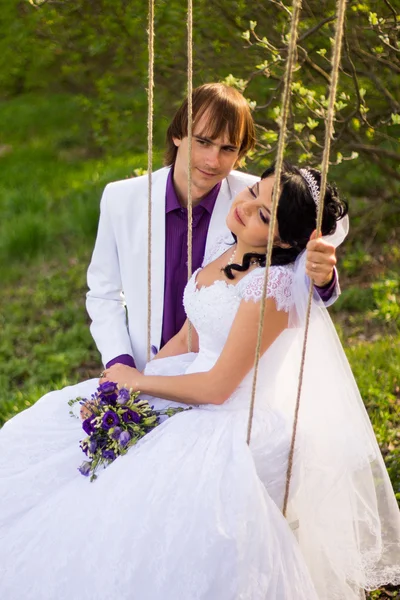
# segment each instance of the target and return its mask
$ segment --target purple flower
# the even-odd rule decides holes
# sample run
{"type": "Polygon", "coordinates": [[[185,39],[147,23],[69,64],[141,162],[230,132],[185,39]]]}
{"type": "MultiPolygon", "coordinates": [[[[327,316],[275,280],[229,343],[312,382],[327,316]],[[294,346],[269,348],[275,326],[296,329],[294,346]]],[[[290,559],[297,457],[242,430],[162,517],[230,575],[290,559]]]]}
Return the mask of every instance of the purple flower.
{"type": "Polygon", "coordinates": [[[126,431],[122,431],[122,432],[119,437],[119,442],[122,447],[125,447],[129,442],[131,438],[130,434],[126,431]]]}
{"type": "Polygon", "coordinates": [[[114,451],[112,450],[103,450],[102,455],[103,458],[110,460],[115,460],[116,457],[114,451]]]}
{"type": "Polygon", "coordinates": [[[106,394],[104,395],[110,394],[116,391],[118,387],[116,383],[110,381],[106,381],[99,386],[97,390],[101,395],[106,394]]]}
{"type": "Polygon", "coordinates": [[[117,426],[118,427],[114,427],[111,434],[111,438],[115,440],[118,440],[122,430],[121,429],[121,428],[117,426]]]}
{"type": "Polygon", "coordinates": [[[113,394],[104,395],[100,395],[99,398],[99,402],[101,406],[111,405],[115,407],[117,399],[117,394],[115,393],[111,393],[113,394]]]}
{"type": "Polygon", "coordinates": [[[102,420],[102,424],[103,428],[108,430],[120,424],[120,420],[118,416],[114,411],[110,410],[104,414],[102,420]]]}
{"type": "Polygon", "coordinates": [[[113,406],[116,404],[112,402],[109,402],[109,400],[107,396],[99,396],[98,400],[98,404],[102,407],[105,407],[110,405],[113,406]]]}
{"type": "Polygon", "coordinates": [[[121,388],[119,391],[117,401],[119,404],[123,404],[126,402],[130,400],[130,394],[129,390],[125,388],[121,388]]]}
{"type": "Polygon", "coordinates": [[[106,448],[109,442],[109,440],[108,436],[104,436],[97,439],[97,447],[102,450],[106,448]]]}
{"type": "Polygon", "coordinates": [[[136,412],[130,409],[128,409],[122,414],[122,418],[125,423],[139,423],[140,421],[140,415],[136,412]]]}
{"type": "Polygon", "coordinates": [[[97,447],[97,441],[95,440],[90,440],[89,445],[88,447],[90,452],[93,453],[96,451],[97,447]]]}
{"type": "Polygon", "coordinates": [[[94,423],[95,417],[94,415],[90,415],[89,417],[82,422],[82,427],[86,434],[90,435],[95,432],[95,427],[94,423]]]}
{"type": "Polygon", "coordinates": [[[88,476],[90,473],[91,463],[86,461],[82,463],[82,464],[78,469],[81,474],[85,476],[88,476]]]}

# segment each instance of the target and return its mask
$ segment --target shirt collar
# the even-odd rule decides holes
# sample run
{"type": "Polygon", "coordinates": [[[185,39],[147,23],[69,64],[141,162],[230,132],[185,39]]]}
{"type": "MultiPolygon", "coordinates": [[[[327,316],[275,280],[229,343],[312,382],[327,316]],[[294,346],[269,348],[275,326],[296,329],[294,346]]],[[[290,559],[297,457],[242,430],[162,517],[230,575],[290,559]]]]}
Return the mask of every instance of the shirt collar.
{"type": "MultiPolygon", "coordinates": [[[[178,209],[182,208],[179,201],[173,182],[173,169],[172,167],[168,175],[166,190],[166,213],[168,213],[178,209]]],[[[210,191],[202,200],[197,206],[201,207],[204,209],[211,215],[213,211],[217,197],[219,193],[221,186],[221,181],[216,185],[210,191]]]]}

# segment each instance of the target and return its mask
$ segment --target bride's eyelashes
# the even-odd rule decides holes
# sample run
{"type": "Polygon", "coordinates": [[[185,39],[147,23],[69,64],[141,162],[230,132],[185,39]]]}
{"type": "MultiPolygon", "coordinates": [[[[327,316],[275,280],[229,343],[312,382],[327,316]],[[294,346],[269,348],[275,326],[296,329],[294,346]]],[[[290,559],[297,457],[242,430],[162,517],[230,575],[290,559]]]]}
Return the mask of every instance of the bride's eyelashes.
{"type": "Polygon", "coordinates": [[[249,187],[248,185],[248,189],[251,195],[255,198],[257,198],[257,196],[255,192],[254,191],[254,187],[249,187]]]}
{"type": "MultiPolygon", "coordinates": [[[[259,212],[260,217],[264,224],[269,224],[269,218],[264,215],[261,209],[259,212]]],[[[248,185],[248,190],[252,196],[252,197],[256,199],[258,197],[254,190],[254,187],[249,187],[248,185]]]]}

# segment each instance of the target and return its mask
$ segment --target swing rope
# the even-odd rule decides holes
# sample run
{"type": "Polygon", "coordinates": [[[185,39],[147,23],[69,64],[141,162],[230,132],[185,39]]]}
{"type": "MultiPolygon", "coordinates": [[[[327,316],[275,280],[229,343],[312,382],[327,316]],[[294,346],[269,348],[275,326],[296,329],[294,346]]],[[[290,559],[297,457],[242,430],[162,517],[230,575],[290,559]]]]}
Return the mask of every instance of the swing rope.
{"type": "MultiPolygon", "coordinates": [[[[293,0],[291,26],[282,100],[282,107],[275,173],[276,181],[273,192],[271,212],[270,228],[273,232],[276,226],[278,205],[280,194],[280,181],[287,134],[292,82],[296,62],[299,19],[303,0],[293,0]]],[[[346,0],[337,0],[337,19],[333,51],[332,68],[327,115],[325,122],[325,142],[321,170],[320,202],[317,211],[316,228],[318,238],[321,233],[322,221],[331,143],[334,131],[335,101],[337,91],[346,6],[346,0]]],[[[154,101],[153,97],[154,79],[154,0],[149,0],[148,29],[149,62],[148,71],[148,327],[147,356],[150,361],[151,341],[151,246],[152,200],[153,134],[153,123],[154,101]]],[[[193,215],[191,165],[193,117],[192,95],[193,89],[193,5],[192,0],[188,0],[187,17],[187,53],[188,59],[187,74],[188,122],[188,191],[188,226],[187,253],[188,281],[192,275],[192,213],[193,215]]],[[[297,430],[306,351],[314,285],[311,280],[310,284],[305,324],[305,329],[292,434],[291,444],[289,453],[282,515],[286,516],[293,465],[294,452],[297,430]]],[[[250,444],[252,430],[259,363],[261,355],[261,344],[266,302],[261,302],[260,315],[255,356],[254,369],[247,432],[247,444],[250,444]]],[[[268,287],[269,271],[272,259],[273,236],[269,236],[267,250],[265,274],[263,285],[262,297],[266,297],[268,287]]],[[[192,329],[189,321],[188,352],[192,350],[192,329]]]]}
{"type": "MultiPolygon", "coordinates": [[[[193,106],[192,102],[193,82],[193,5],[192,0],[188,0],[187,15],[187,91],[188,113],[187,136],[188,134],[188,168],[187,191],[187,211],[188,225],[187,248],[187,277],[189,282],[192,275],[192,261],[193,239],[193,233],[192,229],[193,215],[192,188],[192,140],[193,118],[193,106]]],[[[189,320],[188,327],[188,352],[192,352],[192,326],[189,320]]]]}
{"type": "Polygon", "coordinates": [[[147,362],[149,362],[151,357],[151,321],[152,303],[151,294],[152,288],[151,283],[152,241],[152,182],[153,160],[153,140],[154,88],[154,0],[148,0],[148,7],[148,88],[147,92],[148,96],[148,117],[147,121],[148,139],[148,163],[147,167],[148,177],[148,261],[147,294],[148,304],[147,311],[147,362]]]}
{"type": "MultiPolygon", "coordinates": [[[[270,229],[271,233],[275,230],[277,215],[277,211],[280,193],[280,179],[284,154],[290,105],[291,90],[291,86],[297,53],[297,46],[298,26],[302,0],[294,0],[292,7],[292,15],[288,56],[286,67],[282,100],[282,110],[275,171],[275,182],[273,193],[271,210],[270,229]]],[[[261,346],[263,326],[265,311],[265,302],[261,302],[260,309],[260,315],[254,365],[254,371],[249,412],[247,432],[247,444],[250,444],[254,411],[255,399],[258,371],[261,352],[261,346]]],[[[264,281],[263,285],[262,298],[266,297],[270,269],[272,257],[273,239],[273,235],[269,235],[268,241],[266,264],[264,281]]]]}
{"type": "MultiPolygon", "coordinates": [[[[335,102],[336,98],[340,64],[346,6],[346,0],[338,0],[337,5],[337,18],[334,42],[333,47],[332,69],[329,93],[329,100],[328,109],[325,122],[325,141],[321,169],[320,201],[317,210],[317,218],[316,225],[317,237],[321,235],[321,230],[328,171],[331,143],[334,131],[335,102]]],[[[310,318],[314,285],[311,279],[309,290],[308,300],[305,323],[305,327],[297,394],[293,426],[291,443],[288,460],[285,490],[282,513],[286,517],[290,488],[291,479],[293,468],[293,462],[300,404],[300,400],[304,374],[305,360],[308,337],[310,318]]]]}

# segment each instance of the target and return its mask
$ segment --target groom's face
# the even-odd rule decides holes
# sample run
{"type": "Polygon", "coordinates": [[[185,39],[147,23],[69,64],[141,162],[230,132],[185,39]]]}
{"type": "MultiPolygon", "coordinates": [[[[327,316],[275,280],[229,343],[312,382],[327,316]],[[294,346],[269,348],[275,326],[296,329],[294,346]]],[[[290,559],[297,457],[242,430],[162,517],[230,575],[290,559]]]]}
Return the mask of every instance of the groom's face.
{"type": "MultiPolygon", "coordinates": [[[[193,129],[192,150],[192,183],[194,196],[202,197],[230,173],[238,159],[240,148],[233,143],[229,138],[227,129],[223,135],[213,139],[209,138],[207,111],[195,124],[193,129]]],[[[174,168],[174,180],[177,185],[187,181],[188,169],[188,137],[172,139],[177,147],[177,155],[174,168]]]]}

